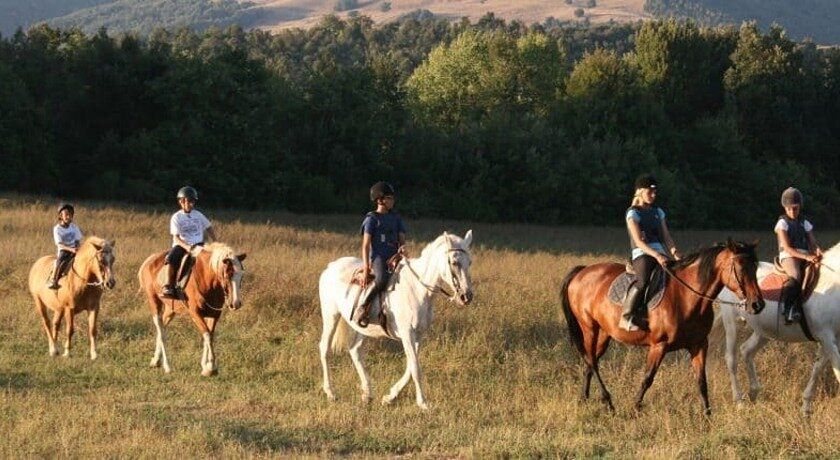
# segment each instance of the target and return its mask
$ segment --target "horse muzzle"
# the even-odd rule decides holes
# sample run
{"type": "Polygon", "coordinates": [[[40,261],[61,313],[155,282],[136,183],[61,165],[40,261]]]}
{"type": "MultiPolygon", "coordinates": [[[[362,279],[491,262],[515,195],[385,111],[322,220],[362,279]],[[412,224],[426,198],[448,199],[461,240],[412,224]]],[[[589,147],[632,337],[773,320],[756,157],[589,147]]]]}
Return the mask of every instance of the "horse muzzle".
{"type": "Polygon", "coordinates": [[[752,314],[759,314],[765,307],[765,301],[761,298],[751,303],[752,314]]]}
{"type": "Polygon", "coordinates": [[[114,278],[110,278],[104,283],[106,288],[110,290],[114,289],[115,285],[116,285],[116,281],[114,278]]]}
{"type": "Polygon", "coordinates": [[[458,299],[460,303],[464,306],[466,306],[470,305],[473,300],[474,296],[473,292],[471,290],[459,295],[458,299]]]}

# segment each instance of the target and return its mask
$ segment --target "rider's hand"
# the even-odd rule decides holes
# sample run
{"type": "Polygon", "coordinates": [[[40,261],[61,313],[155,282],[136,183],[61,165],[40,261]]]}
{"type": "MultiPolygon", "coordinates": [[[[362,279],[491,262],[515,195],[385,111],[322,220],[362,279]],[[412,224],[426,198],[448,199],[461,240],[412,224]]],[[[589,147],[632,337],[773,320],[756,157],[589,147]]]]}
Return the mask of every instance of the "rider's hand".
{"type": "Polygon", "coordinates": [[[680,260],[682,257],[679,251],[675,248],[671,251],[674,260],[680,260]]]}
{"type": "Polygon", "coordinates": [[[657,262],[662,266],[665,267],[669,259],[664,256],[660,254],[657,254],[656,257],[657,262]]]}
{"type": "Polygon", "coordinates": [[[363,276],[361,282],[361,286],[363,289],[367,287],[368,281],[371,271],[371,269],[369,265],[364,265],[363,268],[362,272],[363,276]]]}

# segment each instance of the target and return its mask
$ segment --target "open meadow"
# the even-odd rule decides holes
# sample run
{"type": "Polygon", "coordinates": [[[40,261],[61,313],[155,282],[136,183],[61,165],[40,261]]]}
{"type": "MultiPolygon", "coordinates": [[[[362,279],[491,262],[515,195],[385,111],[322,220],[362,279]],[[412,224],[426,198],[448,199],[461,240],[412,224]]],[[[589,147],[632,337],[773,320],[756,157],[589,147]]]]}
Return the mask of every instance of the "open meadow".
{"type": "MultiPolygon", "coordinates": [[[[646,397],[643,413],[635,413],[631,404],[642,377],[644,351],[614,344],[602,361],[602,374],[618,408],[612,415],[596,399],[578,402],[583,362],[569,343],[557,296],[560,279],[575,265],[625,258],[628,240],[623,228],[565,228],[407,219],[410,247],[414,254],[441,232],[474,230],[472,275],[477,299],[466,309],[436,298],[434,323],[419,349],[430,412],[418,410],[410,384],[390,407],[377,402],[404,370],[405,362],[399,343],[368,342],[366,359],[373,386],[374,404],[362,405],[356,374],[347,354],[331,358],[337,402],[329,403],[322,392],[317,345],[321,327],[316,281],[329,260],[358,253],[360,215],[325,216],[205,210],[223,241],[246,254],[242,310],[224,312],[215,340],[220,375],[207,379],[199,375],[201,338],[187,317],[177,317],[169,328],[168,351],[173,370],[169,375],[148,366],[155,345],[149,308],[138,293],[137,268],[148,254],[168,247],[168,219],[175,206],[152,209],[78,202],[75,220],[84,232],[116,240],[116,289],[103,295],[97,361],[88,359],[85,314],[79,315],[70,358],[51,357],[25,284],[30,266],[39,256],[53,252],[54,201],[11,195],[0,200],[0,457],[144,457],[167,458],[298,455],[393,456],[442,456],[773,457],[840,456],[840,399],[836,398],[837,385],[828,373],[823,377],[810,421],[800,418],[801,392],[816,353],[816,344],[769,344],[757,361],[765,385],[757,403],[738,409],[733,405],[719,338],[712,349],[708,367],[713,416],[705,420],[686,352],[670,354],[646,397]]],[[[761,238],[761,258],[766,261],[774,250],[771,227],[774,216],[764,232],[673,231],[682,252],[731,236],[741,239],[761,238]]],[[[837,242],[840,232],[815,230],[824,249],[837,242]]]]}

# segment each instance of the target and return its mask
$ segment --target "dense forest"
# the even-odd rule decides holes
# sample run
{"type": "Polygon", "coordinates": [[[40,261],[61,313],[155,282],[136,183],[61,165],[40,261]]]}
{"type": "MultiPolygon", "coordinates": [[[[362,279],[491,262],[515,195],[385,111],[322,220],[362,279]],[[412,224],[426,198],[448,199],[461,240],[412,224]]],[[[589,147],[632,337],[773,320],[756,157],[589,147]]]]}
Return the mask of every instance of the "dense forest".
{"type": "Polygon", "coordinates": [[[769,228],[778,214],[780,190],[796,184],[806,194],[806,211],[820,228],[840,226],[838,178],[840,164],[840,50],[793,42],[778,27],[764,33],[754,25],[711,29],[672,20],[633,25],[532,25],[506,22],[489,15],[474,23],[422,18],[377,25],[363,16],[344,21],[330,16],[309,30],[289,30],[276,34],[231,28],[156,30],[149,36],[93,34],[40,26],[0,41],[0,190],[147,203],[172,203],[174,190],[187,182],[201,190],[203,206],[286,209],[305,212],[363,212],[370,183],[387,178],[399,188],[399,208],[406,214],[496,221],[620,225],[637,173],[653,171],[662,181],[662,199],[673,225],[682,227],[769,228]]]}
{"type": "Polygon", "coordinates": [[[714,26],[728,24],[738,24],[744,21],[754,20],[764,29],[775,23],[782,24],[795,39],[811,38],[818,43],[833,44],[840,44],[840,28],[836,27],[840,19],[840,0],[799,0],[795,1],[785,0],[646,0],[644,7],[646,11],[660,17],[690,18],[704,25],[714,26]]]}

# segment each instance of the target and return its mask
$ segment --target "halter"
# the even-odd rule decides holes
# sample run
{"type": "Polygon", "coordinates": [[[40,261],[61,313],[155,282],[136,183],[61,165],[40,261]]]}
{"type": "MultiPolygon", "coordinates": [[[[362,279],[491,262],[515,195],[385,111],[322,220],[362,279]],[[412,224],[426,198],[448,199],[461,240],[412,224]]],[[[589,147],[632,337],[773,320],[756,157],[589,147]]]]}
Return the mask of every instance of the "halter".
{"type": "Polygon", "coordinates": [[[703,299],[712,301],[714,304],[735,306],[746,310],[746,292],[744,288],[743,281],[736,275],[734,259],[745,256],[745,254],[740,254],[730,257],[731,264],[730,262],[731,273],[730,277],[734,277],[738,284],[739,294],[744,298],[737,302],[722,300],[703,294],[695,289],[682,279],[672,270],[668,266],[663,266],[664,271],[694,294],[703,299]]]}
{"type": "MultiPolygon", "coordinates": [[[[427,285],[419,275],[410,265],[408,258],[404,258],[404,262],[410,271],[427,291],[433,294],[440,293],[448,297],[448,298],[451,303],[455,299],[457,294],[461,294],[460,289],[460,283],[449,263],[448,263],[450,279],[449,285],[453,288],[453,293],[449,294],[444,288],[438,285],[431,286],[427,285]]],[[[448,247],[446,252],[448,260],[448,254],[453,253],[463,253],[469,255],[467,251],[461,248],[456,248],[452,247],[451,241],[447,234],[446,239],[448,247]]]]}

